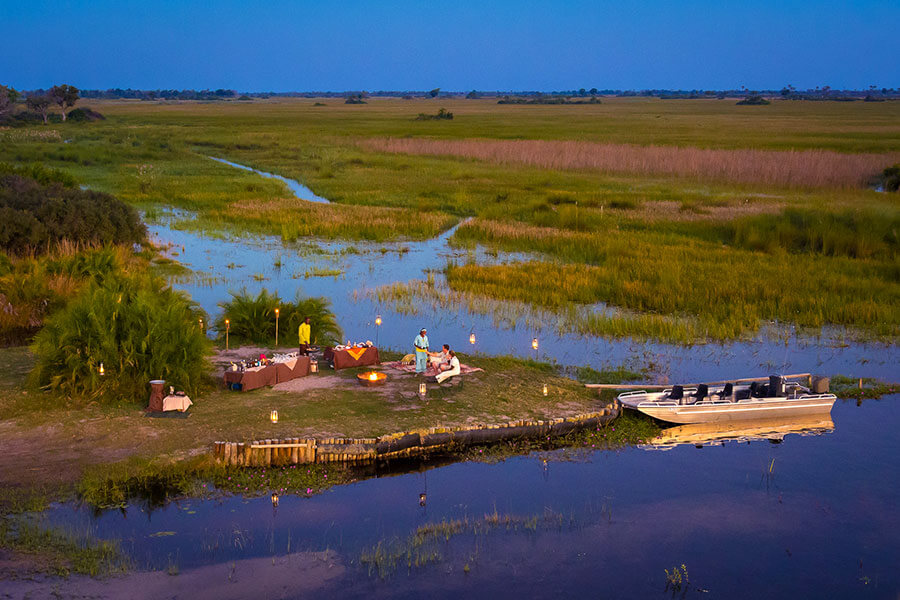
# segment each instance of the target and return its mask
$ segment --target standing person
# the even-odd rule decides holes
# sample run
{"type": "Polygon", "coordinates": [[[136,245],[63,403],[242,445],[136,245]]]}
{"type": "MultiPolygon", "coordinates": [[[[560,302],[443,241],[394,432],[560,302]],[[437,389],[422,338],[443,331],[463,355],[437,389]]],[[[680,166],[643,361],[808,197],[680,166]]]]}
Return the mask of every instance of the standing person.
{"type": "Polygon", "coordinates": [[[299,355],[308,355],[308,347],[310,343],[311,328],[309,315],[308,315],[300,325],[298,330],[299,340],[299,355]]]}
{"type": "Polygon", "coordinates": [[[428,358],[429,354],[428,350],[429,344],[426,328],[422,328],[414,341],[416,362],[415,371],[418,374],[424,373],[428,366],[428,358]]]}

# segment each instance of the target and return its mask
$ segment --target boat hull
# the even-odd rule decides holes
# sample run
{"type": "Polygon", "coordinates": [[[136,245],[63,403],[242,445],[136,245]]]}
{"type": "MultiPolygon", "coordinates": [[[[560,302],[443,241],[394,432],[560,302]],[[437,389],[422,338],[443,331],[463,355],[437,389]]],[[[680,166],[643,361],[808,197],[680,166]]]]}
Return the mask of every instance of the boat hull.
{"type": "Polygon", "coordinates": [[[683,424],[706,423],[715,423],[759,419],[789,418],[830,413],[836,397],[830,394],[813,396],[803,396],[796,398],[755,398],[733,402],[707,402],[681,405],[673,403],[658,402],[642,402],[629,407],[637,410],[654,418],[673,423],[683,424]]]}

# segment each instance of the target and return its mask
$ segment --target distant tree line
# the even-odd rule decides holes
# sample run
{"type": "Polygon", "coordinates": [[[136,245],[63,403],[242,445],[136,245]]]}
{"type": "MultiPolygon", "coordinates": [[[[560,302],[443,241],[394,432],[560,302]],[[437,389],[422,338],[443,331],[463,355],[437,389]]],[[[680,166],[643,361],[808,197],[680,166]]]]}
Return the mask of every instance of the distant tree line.
{"type": "Polygon", "coordinates": [[[98,99],[134,99],[150,101],[155,100],[218,100],[236,98],[239,94],[234,90],[229,89],[203,90],[195,90],[191,89],[181,90],[171,89],[143,90],[114,88],[105,90],[84,90],[80,93],[83,98],[98,99]]]}

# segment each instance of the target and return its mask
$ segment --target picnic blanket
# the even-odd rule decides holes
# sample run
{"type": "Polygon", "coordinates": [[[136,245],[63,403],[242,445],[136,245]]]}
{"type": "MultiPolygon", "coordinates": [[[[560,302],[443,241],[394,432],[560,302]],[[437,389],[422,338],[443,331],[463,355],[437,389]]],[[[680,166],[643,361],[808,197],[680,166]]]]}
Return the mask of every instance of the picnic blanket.
{"type": "MultiPolygon", "coordinates": [[[[411,373],[415,373],[415,364],[404,364],[400,361],[393,361],[381,363],[386,367],[392,368],[396,370],[411,373]]],[[[460,375],[463,375],[478,372],[483,372],[483,368],[473,367],[460,363],[460,375]]],[[[425,371],[426,375],[435,375],[439,372],[429,366],[427,370],[425,371]]]]}

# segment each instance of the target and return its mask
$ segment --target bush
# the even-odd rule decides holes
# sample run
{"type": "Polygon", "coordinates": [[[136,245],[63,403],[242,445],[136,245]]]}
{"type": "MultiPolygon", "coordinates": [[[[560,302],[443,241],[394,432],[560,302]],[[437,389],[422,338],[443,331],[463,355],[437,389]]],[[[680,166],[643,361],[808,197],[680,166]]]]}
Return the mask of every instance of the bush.
{"type": "Polygon", "coordinates": [[[165,379],[167,383],[192,395],[197,394],[204,377],[208,374],[209,364],[206,359],[210,345],[197,323],[205,315],[185,294],[173,290],[160,279],[144,274],[130,276],[116,275],[107,277],[101,282],[92,282],[63,309],[52,317],[36,337],[32,349],[38,359],[30,376],[32,383],[59,396],[78,397],[108,401],[145,402],[149,392],[148,382],[153,379],[165,379]],[[100,364],[104,364],[105,376],[99,373],[100,364]]]}
{"type": "Polygon", "coordinates": [[[81,107],[83,108],[78,108],[71,111],[67,114],[67,121],[78,122],[88,122],[100,120],[105,120],[105,117],[100,113],[89,108],[81,107]]]}
{"type": "Polygon", "coordinates": [[[757,94],[750,94],[745,98],[737,102],[736,105],[769,105],[770,101],[765,99],[761,95],[757,94]]]}
{"type": "Polygon", "coordinates": [[[264,289],[255,297],[243,289],[237,292],[231,292],[231,300],[219,304],[223,311],[215,323],[220,339],[224,340],[226,327],[225,320],[230,320],[230,337],[237,343],[252,343],[262,345],[273,345],[275,336],[275,308],[280,308],[279,325],[279,341],[286,345],[296,345],[298,327],[305,317],[309,316],[311,320],[311,343],[319,345],[335,345],[341,341],[342,332],[330,307],[330,302],[325,298],[304,298],[299,295],[293,303],[283,301],[276,293],[271,293],[264,289]]]}
{"type": "Polygon", "coordinates": [[[884,169],[880,177],[882,189],[887,192],[896,192],[900,191],[900,164],[898,164],[884,169]]]}
{"type": "Polygon", "coordinates": [[[64,240],[87,244],[116,244],[142,242],[146,235],[146,230],[134,209],[108,194],[74,188],[71,182],[51,171],[36,167],[28,168],[36,177],[9,173],[9,167],[3,167],[8,174],[0,174],[0,221],[5,225],[0,231],[0,248],[14,254],[23,254],[36,251],[47,252],[51,246],[64,240]]]}

